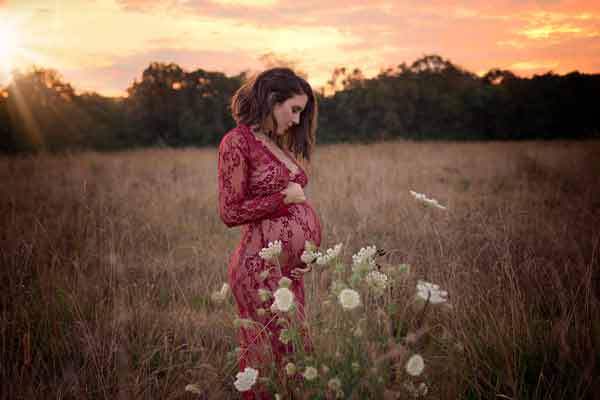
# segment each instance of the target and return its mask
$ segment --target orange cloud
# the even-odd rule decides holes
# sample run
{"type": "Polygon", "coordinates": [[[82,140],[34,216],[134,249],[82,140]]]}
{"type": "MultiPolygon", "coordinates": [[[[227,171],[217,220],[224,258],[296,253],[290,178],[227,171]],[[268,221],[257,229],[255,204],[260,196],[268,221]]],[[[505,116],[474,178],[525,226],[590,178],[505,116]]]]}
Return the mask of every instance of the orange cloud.
{"type": "MultiPolygon", "coordinates": [[[[378,0],[366,2],[362,0],[330,1],[300,0],[115,0],[97,0],[54,6],[46,5],[47,12],[28,24],[32,37],[47,40],[36,49],[48,60],[48,65],[58,68],[78,88],[110,93],[123,92],[151,61],[176,62],[188,70],[202,68],[234,74],[244,70],[261,68],[260,55],[270,52],[298,62],[298,67],[308,73],[310,82],[317,87],[326,83],[335,67],[360,68],[369,78],[382,68],[412,62],[425,54],[436,53],[471,71],[486,71],[492,68],[512,68],[525,75],[551,69],[558,73],[565,73],[575,69],[585,72],[600,72],[600,3],[581,0],[499,0],[495,2],[446,0],[428,0],[421,2],[378,0]]],[[[20,13],[20,6],[11,5],[11,12],[20,13]]]]}
{"type": "Polygon", "coordinates": [[[579,37],[591,37],[600,35],[600,31],[598,28],[598,22],[600,19],[600,14],[595,14],[590,12],[580,13],[573,13],[542,11],[533,11],[528,13],[527,26],[516,33],[529,39],[538,40],[555,39],[568,36],[579,37]]]}
{"type": "Polygon", "coordinates": [[[508,69],[517,70],[530,70],[551,69],[559,65],[559,63],[555,61],[551,62],[537,61],[524,61],[520,62],[517,62],[510,65],[508,69]]]}

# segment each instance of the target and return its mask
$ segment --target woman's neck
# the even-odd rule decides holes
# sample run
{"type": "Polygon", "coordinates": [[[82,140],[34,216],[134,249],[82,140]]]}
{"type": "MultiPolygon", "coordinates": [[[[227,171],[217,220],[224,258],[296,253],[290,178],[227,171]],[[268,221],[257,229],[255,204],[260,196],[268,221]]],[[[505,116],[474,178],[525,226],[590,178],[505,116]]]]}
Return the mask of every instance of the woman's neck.
{"type": "Polygon", "coordinates": [[[256,126],[254,126],[250,128],[252,133],[257,137],[274,144],[276,144],[274,140],[272,139],[262,131],[256,126]]]}

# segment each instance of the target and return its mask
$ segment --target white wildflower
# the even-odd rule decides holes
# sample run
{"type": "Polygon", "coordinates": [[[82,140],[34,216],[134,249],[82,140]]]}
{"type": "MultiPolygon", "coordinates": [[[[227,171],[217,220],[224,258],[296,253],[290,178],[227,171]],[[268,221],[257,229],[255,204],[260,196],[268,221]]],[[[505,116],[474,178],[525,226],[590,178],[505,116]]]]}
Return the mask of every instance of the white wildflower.
{"type": "Polygon", "coordinates": [[[342,385],[341,382],[339,378],[333,378],[329,380],[328,384],[328,388],[333,391],[337,391],[341,389],[342,385]]]}
{"type": "Polygon", "coordinates": [[[418,279],[417,286],[417,297],[422,299],[428,301],[433,304],[445,303],[447,301],[447,297],[448,293],[444,290],[440,290],[439,285],[424,281],[418,279]]]}
{"type": "Polygon", "coordinates": [[[300,258],[303,263],[308,264],[306,265],[311,264],[317,260],[322,254],[319,252],[314,252],[306,250],[304,250],[300,258]]]}
{"type": "Polygon", "coordinates": [[[407,373],[413,376],[417,376],[421,374],[425,366],[423,357],[422,356],[418,354],[414,354],[414,355],[410,357],[410,358],[406,364],[406,369],[407,373]]]}
{"type": "Polygon", "coordinates": [[[330,369],[327,365],[322,365],[321,368],[321,370],[325,375],[329,373],[330,369]]]}
{"type": "Polygon", "coordinates": [[[357,254],[356,254],[352,256],[353,262],[355,264],[357,264],[362,263],[371,258],[376,254],[377,250],[375,245],[372,246],[362,247],[357,254]]]}
{"type": "Polygon", "coordinates": [[[353,362],[351,365],[352,370],[355,372],[357,372],[360,368],[360,364],[357,362],[353,362]]]}
{"type": "Polygon", "coordinates": [[[439,208],[440,209],[446,210],[447,208],[448,207],[442,205],[436,200],[432,198],[428,198],[425,194],[418,193],[411,190],[410,189],[410,194],[416,199],[421,202],[425,205],[439,208]]]}
{"type": "Polygon", "coordinates": [[[327,265],[330,261],[330,258],[326,255],[321,254],[323,253],[318,253],[317,256],[316,262],[319,266],[323,266],[327,265]]]}
{"type": "Polygon", "coordinates": [[[198,385],[193,384],[189,384],[185,386],[185,391],[200,395],[202,392],[198,385]]]}
{"type": "Polygon", "coordinates": [[[317,369],[311,366],[307,367],[302,375],[307,381],[311,381],[317,378],[318,374],[318,373],[317,369]]]}
{"type": "Polygon", "coordinates": [[[211,299],[216,302],[223,302],[227,297],[230,291],[230,286],[226,283],[224,283],[219,291],[216,291],[211,294],[211,299]]]}
{"type": "Polygon", "coordinates": [[[305,241],[304,251],[303,252],[301,256],[301,259],[303,263],[308,264],[306,265],[311,264],[316,261],[316,259],[322,254],[318,252],[317,253],[317,248],[315,244],[313,242],[309,241],[305,241]]]}
{"type": "Polygon", "coordinates": [[[287,288],[283,287],[276,290],[274,294],[275,299],[273,303],[277,311],[287,312],[291,309],[294,303],[294,293],[287,288]]]}
{"type": "Polygon", "coordinates": [[[292,282],[288,277],[283,277],[279,280],[278,285],[280,287],[288,288],[291,286],[292,282]]]}
{"type": "Polygon", "coordinates": [[[263,288],[259,288],[258,291],[258,295],[261,301],[264,302],[271,298],[272,294],[270,290],[263,288]]]}
{"type": "Polygon", "coordinates": [[[340,293],[338,297],[340,303],[344,309],[350,310],[354,309],[360,305],[360,297],[359,293],[352,289],[343,289],[340,293]]]}
{"type": "Polygon", "coordinates": [[[291,362],[288,362],[285,366],[285,371],[288,376],[292,376],[296,374],[297,369],[295,364],[291,362]]]}
{"type": "Polygon", "coordinates": [[[353,262],[353,266],[352,268],[354,272],[365,269],[368,270],[372,270],[375,266],[375,262],[373,258],[376,254],[377,250],[375,245],[361,248],[358,253],[352,256],[353,262]]]}
{"type": "Polygon", "coordinates": [[[388,285],[388,276],[376,270],[369,272],[365,279],[366,283],[377,293],[381,294],[385,291],[388,285]]]}
{"type": "Polygon", "coordinates": [[[278,239],[273,242],[269,242],[267,247],[260,249],[259,256],[263,259],[267,261],[272,261],[276,259],[281,253],[282,249],[282,243],[278,239]]]}
{"type": "Polygon", "coordinates": [[[243,372],[239,372],[236,376],[237,380],[234,382],[234,385],[239,392],[249,391],[256,382],[258,375],[258,370],[250,367],[246,367],[243,372]]]}
{"type": "Polygon", "coordinates": [[[342,243],[337,243],[333,248],[327,249],[325,254],[323,256],[322,254],[317,257],[316,261],[318,265],[324,266],[329,264],[329,263],[340,255],[343,245],[342,243]]]}

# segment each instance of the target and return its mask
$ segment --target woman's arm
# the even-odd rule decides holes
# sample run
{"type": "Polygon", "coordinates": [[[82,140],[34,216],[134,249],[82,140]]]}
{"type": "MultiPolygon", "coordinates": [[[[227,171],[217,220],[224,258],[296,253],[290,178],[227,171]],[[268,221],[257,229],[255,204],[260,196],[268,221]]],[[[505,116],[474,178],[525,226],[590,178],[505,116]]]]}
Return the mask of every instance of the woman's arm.
{"type": "Polygon", "coordinates": [[[247,197],[247,186],[248,162],[244,150],[245,146],[244,139],[239,135],[228,134],[223,139],[219,147],[218,170],[219,198],[219,211],[222,221],[229,227],[238,226],[263,219],[274,214],[279,214],[287,207],[283,200],[286,196],[280,192],[268,196],[249,199],[247,197]]]}

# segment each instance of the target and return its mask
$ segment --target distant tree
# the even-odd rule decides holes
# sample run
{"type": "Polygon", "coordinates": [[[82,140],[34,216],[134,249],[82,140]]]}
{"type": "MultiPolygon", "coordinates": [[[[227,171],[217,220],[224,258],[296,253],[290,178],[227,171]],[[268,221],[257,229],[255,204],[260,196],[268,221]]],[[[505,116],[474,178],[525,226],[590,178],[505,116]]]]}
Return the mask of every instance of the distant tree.
{"type": "MultiPolygon", "coordinates": [[[[550,72],[530,78],[520,78],[508,70],[492,69],[481,78],[439,55],[429,54],[409,64],[403,63],[382,70],[373,78],[366,78],[359,68],[336,67],[327,85],[317,96],[320,105],[318,142],[371,141],[399,137],[414,139],[494,139],[572,138],[600,136],[600,119],[596,110],[596,97],[600,90],[600,76],[573,72],[563,76],[550,72]]],[[[0,152],[55,151],[92,148],[100,151],[161,144],[172,146],[192,146],[217,145],[225,132],[235,126],[229,108],[231,96],[249,77],[248,71],[229,77],[222,73],[198,69],[189,73],[174,63],[151,63],[127,90],[128,98],[110,98],[87,92],[78,95],[56,70],[33,67],[24,72],[16,72],[13,81],[0,91],[0,152]]],[[[286,66],[298,71],[296,63],[268,52],[262,59],[265,67],[286,66]]]]}
{"type": "Polygon", "coordinates": [[[135,81],[131,87],[127,89],[128,96],[127,101],[130,118],[137,123],[141,128],[135,141],[146,145],[158,143],[163,143],[172,145],[176,144],[179,136],[178,127],[179,118],[182,111],[178,106],[178,92],[182,87],[185,73],[180,67],[172,63],[168,64],[154,62],[142,72],[142,78],[140,82],[135,81]]]}
{"type": "Polygon", "coordinates": [[[137,141],[146,145],[160,143],[173,146],[216,144],[224,131],[232,126],[233,122],[228,111],[228,105],[231,97],[237,88],[241,85],[244,74],[228,78],[223,73],[205,71],[201,69],[188,73],[175,64],[152,63],[143,73],[141,82],[135,81],[131,87],[127,89],[129,95],[126,101],[129,119],[141,128],[138,134],[137,141]]]}
{"type": "Polygon", "coordinates": [[[93,93],[86,92],[80,95],[74,100],[81,112],[86,125],[85,129],[87,133],[86,138],[88,146],[98,150],[110,150],[127,148],[139,145],[133,138],[135,137],[134,132],[140,128],[128,120],[124,103],[123,98],[116,98],[106,97],[93,93]]]}
{"type": "Polygon", "coordinates": [[[78,111],[73,102],[76,96],[74,91],[70,84],[64,82],[57,70],[34,67],[25,72],[15,72],[12,82],[7,89],[6,105],[11,125],[11,130],[13,138],[20,150],[36,151],[45,149],[56,150],[79,147],[84,144],[78,111]]]}
{"type": "Polygon", "coordinates": [[[14,153],[19,150],[13,134],[7,105],[7,98],[9,94],[5,87],[0,90],[0,153],[14,153]]]}
{"type": "Polygon", "coordinates": [[[487,72],[481,79],[483,83],[488,84],[499,85],[504,83],[505,84],[511,80],[516,80],[517,78],[512,72],[508,70],[504,70],[495,68],[487,72]]]}

